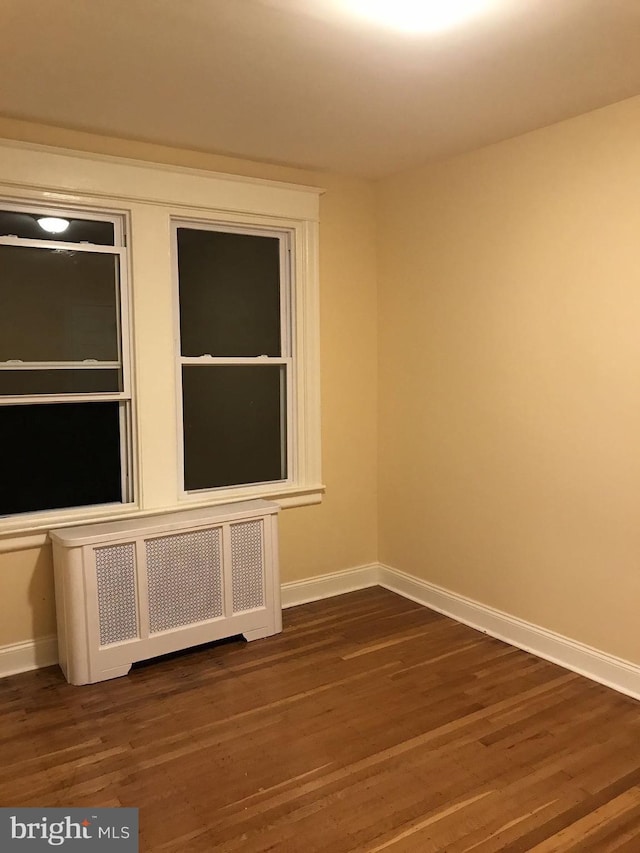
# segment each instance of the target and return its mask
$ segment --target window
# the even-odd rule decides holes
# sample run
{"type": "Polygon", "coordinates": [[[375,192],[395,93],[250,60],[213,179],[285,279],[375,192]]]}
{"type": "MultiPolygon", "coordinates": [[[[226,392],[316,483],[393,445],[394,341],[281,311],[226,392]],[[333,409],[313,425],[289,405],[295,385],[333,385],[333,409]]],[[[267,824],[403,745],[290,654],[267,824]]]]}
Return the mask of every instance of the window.
{"type": "Polygon", "coordinates": [[[179,222],[174,224],[179,313],[178,384],[181,390],[183,489],[190,492],[266,483],[287,482],[295,465],[290,452],[294,430],[291,414],[294,383],[292,349],[291,298],[289,232],[263,229],[237,228],[226,225],[179,222]]]}
{"type": "Polygon", "coordinates": [[[130,503],[130,410],[131,396],[126,359],[127,320],[123,309],[126,275],[123,219],[117,216],[66,210],[3,205],[0,210],[0,421],[2,482],[0,489],[0,516],[73,507],[130,503]],[[58,220],[46,225],[45,216],[58,220]]]}
{"type": "Polygon", "coordinates": [[[0,141],[0,517],[0,548],[42,544],[49,529],[92,520],[120,519],[260,497],[278,501],[282,507],[318,503],[321,499],[320,432],[318,232],[319,189],[0,141]],[[45,232],[37,221],[44,216],[68,220],[63,232],[45,232]]]}

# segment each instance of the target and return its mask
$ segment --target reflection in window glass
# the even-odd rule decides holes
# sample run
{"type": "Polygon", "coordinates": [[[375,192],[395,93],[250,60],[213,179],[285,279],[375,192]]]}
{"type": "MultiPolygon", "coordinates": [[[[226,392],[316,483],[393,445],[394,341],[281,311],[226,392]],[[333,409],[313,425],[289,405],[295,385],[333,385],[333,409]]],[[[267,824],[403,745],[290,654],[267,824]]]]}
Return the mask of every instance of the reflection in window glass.
{"type": "Polygon", "coordinates": [[[115,246],[114,226],[112,222],[93,221],[74,217],[67,217],[54,211],[47,214],[0,210],[0,236],[13,236],[25,239],[77,243],[83,242],[96,245],[115,246]],[[40,226],[37,220],[46,216],[52,216],[58,218],[65,218],[70,224],[62,233],[49,233],[40,226]]]}

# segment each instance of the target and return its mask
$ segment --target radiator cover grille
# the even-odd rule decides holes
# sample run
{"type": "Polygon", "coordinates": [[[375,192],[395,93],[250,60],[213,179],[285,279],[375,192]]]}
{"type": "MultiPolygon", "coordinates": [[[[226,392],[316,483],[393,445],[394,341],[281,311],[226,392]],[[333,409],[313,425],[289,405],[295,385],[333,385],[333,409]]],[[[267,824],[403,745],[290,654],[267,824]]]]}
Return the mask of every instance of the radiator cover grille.
{"type": "Polygon", "coordinates": [[[100,645],[106,645],[131,639],[138,637],[138,615],[137,611],[135,546],[133,542],[95,549],[100,645]]]}
{"type": "Polygon", "coordinates": [[[231,525],[231,542],[233,585],[233,609],[234,613],[264,606],[263,569],[263,546],[262,521],[252,521],[239,524],[231,525]]]}
{"type": "Polygon", "coordinates": [[[206,529],[198,531],[151,539],[146,542],[146,553],[149,605],[149,624],[151,633],[162,631],[221,616],[223,612],[221,558],[221,529],[206,529]]]}

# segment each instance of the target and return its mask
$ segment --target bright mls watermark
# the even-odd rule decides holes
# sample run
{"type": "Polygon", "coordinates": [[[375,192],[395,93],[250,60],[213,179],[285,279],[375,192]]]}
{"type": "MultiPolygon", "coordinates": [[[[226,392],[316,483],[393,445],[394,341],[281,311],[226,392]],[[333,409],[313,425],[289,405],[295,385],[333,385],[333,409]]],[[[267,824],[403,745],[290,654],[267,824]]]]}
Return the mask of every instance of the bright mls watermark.
{"type": "Polygon", "coordinates": [[[56,849],[86,853],[138,853],[138,808],[91,808],[87,809],[73,808],[0,808],[0,852],[9,853],[39,853],[56,849]]]}

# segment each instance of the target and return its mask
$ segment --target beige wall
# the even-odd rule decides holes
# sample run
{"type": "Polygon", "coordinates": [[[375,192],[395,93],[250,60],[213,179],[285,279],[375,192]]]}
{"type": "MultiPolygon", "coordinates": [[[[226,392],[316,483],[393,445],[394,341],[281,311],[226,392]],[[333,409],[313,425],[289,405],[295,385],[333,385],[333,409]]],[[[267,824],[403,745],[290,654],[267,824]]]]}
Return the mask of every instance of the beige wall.
{"type": "MultiPolygon", "coordinates": [[[[377,342],[374,189],[364,181],[188,151],[107,138],[0,118],[0,137],[133,158],[322,187],[320,249],[323,480],[327,489],[322,505],[285,510],[280,523],[282,581],[286,582],[372,562],[377,556],[376,430],[377,342]]],[[[51,559],[48,547],[0,554],[0,646],[49,635],[55,630],[51,559]]]]}
{"type": "Polygon", "coordinates": [[[638,606],[640,595],[640,99],[635,99],[381,183],[379,196],[380,224],[379,306],[380,560],[387,564],[639,664],[638,606]]]}

